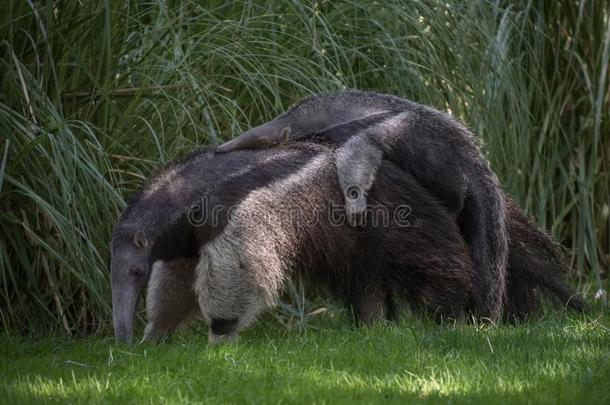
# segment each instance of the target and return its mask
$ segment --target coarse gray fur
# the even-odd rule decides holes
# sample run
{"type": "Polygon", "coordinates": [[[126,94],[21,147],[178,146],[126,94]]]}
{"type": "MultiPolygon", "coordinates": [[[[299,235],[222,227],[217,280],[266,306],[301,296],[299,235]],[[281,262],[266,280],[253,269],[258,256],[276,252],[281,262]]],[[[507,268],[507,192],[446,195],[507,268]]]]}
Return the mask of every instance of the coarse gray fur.
{"type": "Polygon", "coordinates": [[[475,300],[479,316],[496,321],[501,318],[506,291],[506,266],[508,250],[505,203],[496,177],[479,149],[475,138],[469,130],[448,115],[434,109],[393,96],[371,92],[350,90],[342,92],[315,95],[305,99],[275,119],[252,129],[219,147],[217,152],[228,152],[238,149],[263,148],[285,140],[329,142],[340,145],[335,163],[344,198],[347,220],[353,226],[363,224],[366,220],[367,195],[374,183],[382,156],[397,164],[403,170],[414,175],[417,181],[441,200],[451,212],[456,214],[461,231],[469,245],[475,271],[475,300]]]}

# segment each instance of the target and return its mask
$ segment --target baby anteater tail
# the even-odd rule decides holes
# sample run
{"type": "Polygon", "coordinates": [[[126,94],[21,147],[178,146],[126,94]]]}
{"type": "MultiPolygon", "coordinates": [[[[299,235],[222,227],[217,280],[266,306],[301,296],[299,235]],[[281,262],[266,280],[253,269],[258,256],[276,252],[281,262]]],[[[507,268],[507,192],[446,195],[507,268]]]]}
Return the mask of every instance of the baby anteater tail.
{"type": "Polygon", "coordinates": [[[543,231],[535,224],[529,220],[525,214],[510,198],[506,198],[507,227],[509,238],[509,252],[507,272],[507,292],[505,308],[505,318],[512,320],[522,319],[540,309],[541,298],[545,295],[564,306],[579,311],[584,309],[584,301],[566,283],[563,278],[569,270],[560,247],[543,231]]]}

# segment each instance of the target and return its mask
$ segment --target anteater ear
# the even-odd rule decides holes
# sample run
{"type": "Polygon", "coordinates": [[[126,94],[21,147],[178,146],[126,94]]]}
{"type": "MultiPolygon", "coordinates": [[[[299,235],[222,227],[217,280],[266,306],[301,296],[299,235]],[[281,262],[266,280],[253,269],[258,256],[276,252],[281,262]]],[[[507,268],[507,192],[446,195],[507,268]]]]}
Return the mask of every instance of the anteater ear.
{"type": "Polygon", "coordinates": [[[134,234],[134,238],[133,240],[135,245],[139,247],[144,248],[148,246],[148,240],[147,240],[143,230],[139,230],[134,234]]]}
{"type": "Polygon", "coordinates": [[[282,129],[280,133],[280,141],[282,142],[290,141],[291,129],[290,127],[286,127],[282,129]]]}

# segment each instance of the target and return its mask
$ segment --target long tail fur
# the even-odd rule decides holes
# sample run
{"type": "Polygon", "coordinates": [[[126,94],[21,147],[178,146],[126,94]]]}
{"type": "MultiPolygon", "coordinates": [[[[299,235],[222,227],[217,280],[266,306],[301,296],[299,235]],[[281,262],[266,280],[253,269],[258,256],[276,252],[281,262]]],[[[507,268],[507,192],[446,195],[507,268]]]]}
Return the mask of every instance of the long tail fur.
{"type": "Polygon", "coordinates": [[[509,237],[509,253],[507,271],[507,291],[505,307],[505,319],[510,320],[522,319],[539,310],[542,296],[551,297],[562,305],[581,312],[586,305],[573,289],[569,287],[563,279],[569,270],[560,246],[526,216],[510,198],[506,197],[507,228],[509,237]]]}

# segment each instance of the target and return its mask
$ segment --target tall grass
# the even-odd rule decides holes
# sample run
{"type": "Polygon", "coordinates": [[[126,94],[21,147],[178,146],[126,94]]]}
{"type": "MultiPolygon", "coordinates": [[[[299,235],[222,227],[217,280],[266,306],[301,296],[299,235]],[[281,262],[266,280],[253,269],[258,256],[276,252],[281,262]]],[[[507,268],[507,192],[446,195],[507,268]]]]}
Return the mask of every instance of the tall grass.
{"type": "Polygon", "coordinates": [[[297,99],[310,93],[345,88],[371,89],[397,94],[450,112],[467,123],[480,136],[490,160],[505,186],[535,218],[569,248],[578,283],[607,289],[610,245],[610,149],[609,96],[610,10],[606,0],[563,2],[420,0],[409,2],[297,1],[71,2],[5,0],[0,7],[0,321],[2,328],[34,332],[58,329],[69,335],[91,334],[106,326],[109,313],[108,263],[110,230],[128,196],[135,191],[154,167],[198,145],[218,142],[276,115],[297,99]]]}

